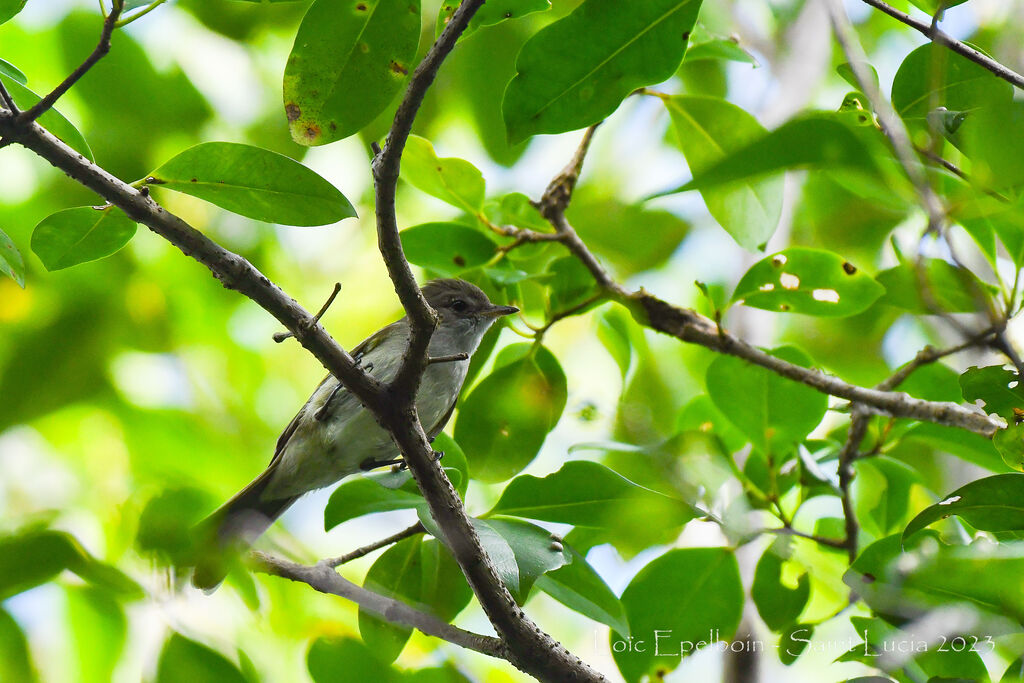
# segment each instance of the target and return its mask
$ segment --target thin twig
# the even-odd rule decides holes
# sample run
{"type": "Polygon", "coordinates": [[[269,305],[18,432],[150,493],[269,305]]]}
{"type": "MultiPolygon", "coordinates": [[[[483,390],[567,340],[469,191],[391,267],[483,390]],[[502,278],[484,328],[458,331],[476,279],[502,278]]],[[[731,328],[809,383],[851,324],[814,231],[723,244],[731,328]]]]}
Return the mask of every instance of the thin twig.
{"type": "Polygon", "coordinates": [[[890,142],[898,162],[911,182],[928,217],[928,232],[940,234],[945,225],[946,211],[915,156],[912,142],[903,123],[889,102],[885,99],[867,68],[868,60],[857,38],[853,27],[840,0],[826,0],[836,38],[852,71],[859,88],[867,97],[880,122],[880,126],[890,142]]]}
{"type": "Polygon", "coordinates": [[[887,378],[875,386],[875,390],[888,391],[895,389],[913,373],[922,366],[933,363],[943,358],[973,347],[984,345],[989,337],[998,333],[992,328],[988,328],[957,345],[944,349],[938,349],[928,346],[918,352],[914,358],[887,378]]]}
{"type": "MultiPolygon", "coordinates": [[[[314,321],[318,323],[329,308],[333,303],[341,289],[341,283],[335,283],[333,290],[326,301],[314,317],[314,321]]],[[[275,333],[272,337],[275,342],[280,343],[287,339],[295,336],[292,332],[281,332],[275,333]]]]}
{"type": "Polygon", "coordinates": [[[456,353],[456,354],[437,356],[431,356],[427,358],[427,365],[464,361],[469,360],[469,355],[466,353],[456,353]]]}
{"type": "Polygon", "coordinates": [[[797,530],[789,526],[775,528],[768,528],[761,530],[765,533],[769,533],[781,535],[788,535],[806,539],[825,546],[840,549],[846,549],[847,547],[845,540],[832,538],[811,534],[797,530]]]}
{"type": "Polygon", "coordinates": [[[587,128],[572,158],[565,168],[550,182],[540,200],[536,205],[543,215],[545,211],[550,212],[554,211],[563,212],[568,206],[581,174],[584,161],[591,144],[595,131],[600,124],[600,122],[587,128]]]}
{"type": "Polygon", "coordinates": [[[996,61],[970,46],[957,40],[928,23],[918,20],[880,0],[862,0],[862,1],[923,34],[937,44],[947,47],[956,53],[981,66],[1000,78],[1019,88],[1024,89],[1024,77],[1011,69],[996,61]]]}
{"type": "Polygon", "coordinates": [[[416,609],[402,602],[365,589],[347,580],[325,561],[312,566],[299,564],[262,552],[254,551],[251,555],[256,571],[304,583],[322,593],[335,595],[351,601],[391,623],[416,629],[427,635],[439,638],[462,647],[496,658],[509,659],[508,649],[498,638],[477,634],[451,625],[434,616],[416,609]]]}
{"type": "Polygon", "coordinates": [[[141,11],[119,20],[116,24],[116,28],[120,28],[129,24],[137,20],[151,12],[167,1],[165,0],[156,0],[147,7],[141,11]]]}
{"type": "Polygon", "coordinates": [[[566,318],[577,314],[589,308],[595,304],[607,298],[607,293],[600,289],[598,292],[575,305],[563,310],[558,311],[550,315],[545,324],[538,328],[534,329],[534,335],[535,339],[540,340],[551,327],[558,322],[566,318]]]}
{"type": "Polygon", "coordinates": [[[858,549],[858,541],[859,527],[852,499],[851,486],[855,473],[853,464],[860,452],[859,447],[867,431],[870,415],[861,405],[853,404],[851,412],[851,421],[846,441],[839,453],[838,466],[839,486],[844,517],[845,537],[844,546],[851,564],[856,560],[858,549]]]}
{"type": "Polygon", "coordinates": [[[91,54],[66,78],[57,87],[29,109],[18,115],[18,125],[24,125],[35,120],[51,108],[61,96],[65,93],[96,63],[109,52],[112,34],[124,5],[123,1],[115,0],[110,13],[105,18],[98,43],[91,54]]]}
{"type": "Polygon", "coordinates": [[[15,115],[20,114],[20,111],[14,101],[3,82],[0,78],[0,99],[7,110],[15,115]]]}
{"type": "Polygon", "coordinates": [[[364,546],[338,557],[323,560],[319,563],[334,568],[364,556],[379,549],[392,545],[400,541],[424,532],[426,530],[420,522],[419,521],[407,528],[388,537],[364,546]]]}

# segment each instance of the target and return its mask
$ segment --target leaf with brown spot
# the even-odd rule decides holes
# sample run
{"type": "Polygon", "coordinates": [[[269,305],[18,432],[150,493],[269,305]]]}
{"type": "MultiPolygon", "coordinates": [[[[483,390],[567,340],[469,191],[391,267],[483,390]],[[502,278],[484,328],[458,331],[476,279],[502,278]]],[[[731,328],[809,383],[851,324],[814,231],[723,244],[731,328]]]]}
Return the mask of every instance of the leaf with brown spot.
{"type": "Polygon", "coordinates": [[[348,137],[374,120],[390,103],[401,90],[418,45],[420,24],[418,0],[366,0],[358,3],[347,0],[316,0],[309,9],[299,28],[284,74],[284,102],[294,105],[297,116],[286,105],[286,113],[293,139],[301,145],[320,145],[348,137]]]}

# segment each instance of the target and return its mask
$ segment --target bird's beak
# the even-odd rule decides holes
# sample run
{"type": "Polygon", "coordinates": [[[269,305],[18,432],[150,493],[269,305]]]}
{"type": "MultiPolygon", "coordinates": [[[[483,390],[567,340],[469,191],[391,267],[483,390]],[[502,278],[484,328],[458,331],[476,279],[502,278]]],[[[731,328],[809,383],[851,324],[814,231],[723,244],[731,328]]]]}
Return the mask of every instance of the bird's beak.
{"type": "Polygon", "coordinates": [[[495,318],[513,314],[519,312],[519,308],[512,306],[505,306],[493,305],[492,307],[481,312],[480,315],[484,317],[495,318]]]}

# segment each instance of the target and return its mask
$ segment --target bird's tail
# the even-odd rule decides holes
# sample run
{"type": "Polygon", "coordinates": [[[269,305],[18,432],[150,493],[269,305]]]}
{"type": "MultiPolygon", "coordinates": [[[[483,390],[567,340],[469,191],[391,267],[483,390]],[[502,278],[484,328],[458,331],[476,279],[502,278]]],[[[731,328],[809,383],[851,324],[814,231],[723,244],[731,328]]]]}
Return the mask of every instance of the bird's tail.
{"type": "Polygon", "coordinates": [[[193,572],[192,582],[195,587],[209,591],[215,589],[224,579],[230,567],[240,553],[249,547],[299,496],[265,499],[263,495],[276,469],[269,468],[213,513],[195,526],[194,533],[200,555],[193,572]]]}

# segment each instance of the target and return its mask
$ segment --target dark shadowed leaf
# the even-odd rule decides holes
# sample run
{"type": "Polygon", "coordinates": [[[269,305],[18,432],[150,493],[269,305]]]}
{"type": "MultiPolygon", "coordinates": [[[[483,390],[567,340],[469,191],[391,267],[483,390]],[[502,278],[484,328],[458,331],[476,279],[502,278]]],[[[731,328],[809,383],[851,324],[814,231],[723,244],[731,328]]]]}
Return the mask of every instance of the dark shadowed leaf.
{"type": "Polygon", "coordinates": [[[300,26],[284,71],[284,106],[293,140],[302,145],[319,145],[348,137],[374,120],[400,91],[412,69],[420,34],[420,0],[367,0],[347,2],[316,0],[308,10],[300,26]]]}
{"type": "Polygon", "coordinates": [[[671,550],[651,562],[637,574],[621,596],[633,637],[645,634],[652,642],[657,630],[665,637],[659,641],[660,656],[656,656],[653,643],[643,652],[616,650],[615,643],[625,638],[614,630],[610,636],[615,661],[624,678],[631,683],[638,682],[645,674],[676,669],[682,657],[693,652],[682,652],[681,644],[685,642],[710,644],[709,633],[723,641],[730,640],[739,624],[744,603],[743,588],[736,559],[731,550],[724,548],[687,548],[671,550]]]}
{"type": "Polygon", "coordinates": [[[272,151],[243,144],[223,142],[208,142],[194,146],[179,154],[151,173],[149,183],[194,196],[241,215],[258,220],[289,225],[308,226],[329,224],[356,215],[355,210],[342,193],[315,172],[290,158],[272,151]]]}
{"type": "Polygon", "coordinates": [[[766,310],[798,313],[826,317],[838,317],[854,315],[863,311],[886,292],[869,274],[859,270],[839,255],[829,251],[797,247],[793,247],[761,260],[749,269],[737,285],[732,300],[766,310]]]}
{"type": "Polygon", "coordinates": [[[759,613],[767,626],[775,631],[781,631],[795,622],[806,605],[810,595],[810,578],[805,572],[788,584],[783,581],[783,564],[788,559],[787,539],[780,537],[764,551],[756,566],[751,594],[759,613]]]}
{"type": "Polygon", "coordinates": [[[517,59],[517,73],[505,92],[503,112],[509,140],[514,143],[539,133],[560,133],[592,125],[611,114],[625,97],[637,88],[661,82],[670,77],[680,62],[700,7],[700,0],[652,0],[642,3],[623,3],[616,0],[592,0],[582,4],[570,15],[544,28],[525,44],[517,59]]]}

